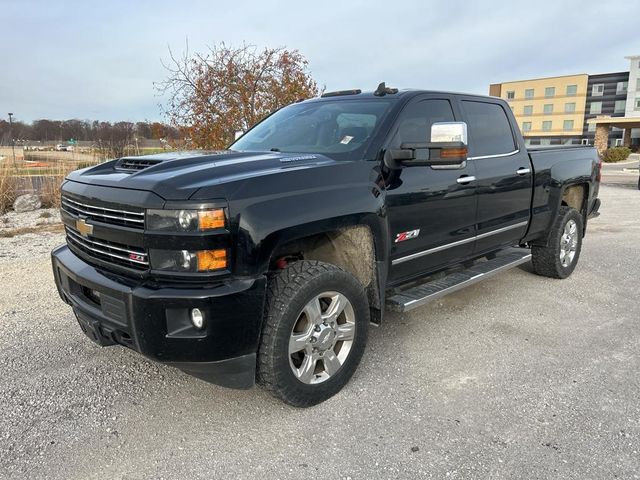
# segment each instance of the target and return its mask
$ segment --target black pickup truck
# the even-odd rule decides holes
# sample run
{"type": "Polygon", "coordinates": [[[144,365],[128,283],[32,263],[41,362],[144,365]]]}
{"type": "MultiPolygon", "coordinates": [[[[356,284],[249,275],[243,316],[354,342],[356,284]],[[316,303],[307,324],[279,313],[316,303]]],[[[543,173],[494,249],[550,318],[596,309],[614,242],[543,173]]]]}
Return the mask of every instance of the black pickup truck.
{"type": "Polygon", "coordinates": [[[588,219],[598,214],[598,192],[601,162],[595,150],[589,147],[527,149],[508,105],[498,98],[428,91],[399,91],[381,84],[375,92],[347,91],[330,93],[280,109],[244,134],[225,151],[176,152],[149,156],[121,158],[71,173],[62,185],[62,213],[67,243],[52,251],[53,271],[59,294],[72,308],[83,331],[101,346],[120,344],[207,381],[234,388],[248,388],[257,381],[293,406],[311,406],[337,393],[352,376],[363,355],[370,323],[380,324],[385,308],[402,312],[530,260],[536,274],[563,279],[573,272],[579,257],[588,219]]]}

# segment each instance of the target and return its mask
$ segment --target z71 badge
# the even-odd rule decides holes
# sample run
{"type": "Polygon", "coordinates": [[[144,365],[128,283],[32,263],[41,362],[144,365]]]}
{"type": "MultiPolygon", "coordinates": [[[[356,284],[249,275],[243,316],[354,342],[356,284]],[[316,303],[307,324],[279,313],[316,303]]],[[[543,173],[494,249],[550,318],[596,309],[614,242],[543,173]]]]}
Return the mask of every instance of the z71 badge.
{"type": "Polygon", "coordinates": [[[397,234],[395,239],[395,243],[397,243],[415,238],[419,236],[420,230],[421,229],[417,229],[405,232],[404,232],[397,234]]]}

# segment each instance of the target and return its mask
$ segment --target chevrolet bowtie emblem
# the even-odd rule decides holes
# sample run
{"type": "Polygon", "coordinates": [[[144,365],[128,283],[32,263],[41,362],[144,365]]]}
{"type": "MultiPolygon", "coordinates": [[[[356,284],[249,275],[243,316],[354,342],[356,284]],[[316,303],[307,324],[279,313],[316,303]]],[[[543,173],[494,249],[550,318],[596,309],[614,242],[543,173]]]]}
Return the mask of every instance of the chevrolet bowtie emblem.
{"type": "Polygon", "coordinates": [[[77,230],[82,236],[86,237],[91,234],[93,233],[93,225],[89,224],[86,223],[84,219],[80,219],[76,220],[76,228],[77,230]]]}

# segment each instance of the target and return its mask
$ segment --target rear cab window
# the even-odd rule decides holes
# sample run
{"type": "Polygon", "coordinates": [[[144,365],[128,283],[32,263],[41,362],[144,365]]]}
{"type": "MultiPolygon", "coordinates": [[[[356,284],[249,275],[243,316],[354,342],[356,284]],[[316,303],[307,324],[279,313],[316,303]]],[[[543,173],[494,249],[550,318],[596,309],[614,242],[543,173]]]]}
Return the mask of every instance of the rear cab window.
{"type": "Polygon", "coordinates": [[[499,104],[480,101],[462,100],[460,104],[468,126],[469,138],[469,149],[473,157],[495,156],[513,153],[517,148],[510,122],[503,107],[499,104]]]}

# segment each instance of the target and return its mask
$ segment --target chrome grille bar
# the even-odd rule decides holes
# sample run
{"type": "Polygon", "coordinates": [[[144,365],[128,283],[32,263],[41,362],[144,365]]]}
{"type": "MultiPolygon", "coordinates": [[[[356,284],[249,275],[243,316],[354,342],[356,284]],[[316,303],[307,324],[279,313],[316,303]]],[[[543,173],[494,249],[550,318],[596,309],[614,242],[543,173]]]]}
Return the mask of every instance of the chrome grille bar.
{"type": "Polygon", "coordinates": [[[140,249],[133,249],[127,246],[105,241],[86,238],[81,236],[78,232],[67,226],[66,229],[67,239],[79,248],[88,250],[95,253],[119,260],[126,265],[134,266],[137,268],[149,266],[148,258],[146,252],[140,249]],[[129,255],[134,255],[144,259],[142,261],[135,258],[131,258],[129,255]]]}
{"type": "Polygon", "coordinates": [[[130,210],[118,209],[86,204],[70,198],[64,195],[61,200],[63,210],[72,215],[78,216],[83,215],[93,220],[105,223],[131,227],[131,228],[144,229],[145,216],[145,212],[135,212],[130,210]]]}
{"type": "Polygon", "coordinates": [[[65,196],[61,200],[75,204],[79,206],[84,207],[91,209],[95,209],[113,212],[120,213],[127,215],[141,216],[144,217],[144,212],[136,212],[118,209],[113,209],[104,207],[100,207],[86,204],[82,203],[65,196]]]}

